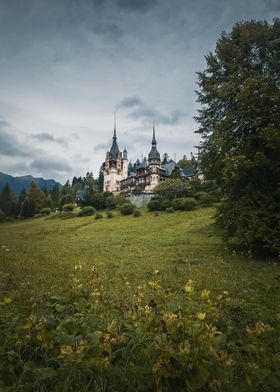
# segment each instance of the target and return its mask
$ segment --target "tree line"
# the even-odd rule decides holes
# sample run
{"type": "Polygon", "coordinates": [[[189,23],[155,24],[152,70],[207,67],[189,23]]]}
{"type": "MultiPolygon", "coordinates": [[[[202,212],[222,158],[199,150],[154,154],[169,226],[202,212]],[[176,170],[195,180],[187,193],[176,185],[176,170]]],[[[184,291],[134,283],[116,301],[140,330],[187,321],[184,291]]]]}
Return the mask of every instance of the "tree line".
{"type": "Polygon", "coordinates": [[[36,214],[41,212],[45,209],[53,209],[62,210],[64,204],[77,202],[83,205],[93,205],[96,209],[100,209],[105,205],[106,195],[103,195],[100,189],[99,179],[94,179],[93,174],[89,171],[85,177],[73,177],[72,182],[68,181],[62,186],[56,182],[55,186],[49,191],[46,186],[42,189],[38,188],[34,181],[32,182],[28,190],[23,189],[17,199],[12,192],[8,184],[4,186],[0,194],[0,220],[5,220],[8,218],[27,218],[32,217],[36,214]],[[79,200],[78,194],[79,190],[83,195],[83,200],[79,200]]]}

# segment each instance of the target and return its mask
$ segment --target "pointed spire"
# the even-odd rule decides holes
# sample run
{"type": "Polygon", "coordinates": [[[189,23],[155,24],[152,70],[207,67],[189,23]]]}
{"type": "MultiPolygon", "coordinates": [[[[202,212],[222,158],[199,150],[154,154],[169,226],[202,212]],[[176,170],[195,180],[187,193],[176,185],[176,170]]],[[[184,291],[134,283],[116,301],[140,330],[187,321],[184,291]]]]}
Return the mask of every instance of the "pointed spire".
{"type": "Polygon", "coordinates": [[[160,160],[160,155],[158,151],[157,150],[156,146],[157,144],[155,136],[155,127],[153,123],[153,131],[152,146],[151,150],[148,156],[148,161],[153,160],[155,159],[160,160]]]}
{"type": "Polygon", "coordinates": [[[116,111],[114,114],[114,125],[113,142],[110,150],[111,158],[115,160],[116,159],[118,158],[119,150],[117,143],[116,128],[116,111]]]}
{"type": "Polygon", "coordinates": [[[116,134],[116,110],[114,113],[114,132],[113,139],[116,140],[117,139],[116,134]]]}
{"type": "Polygon", "coordinates": [[[156,145],[157,144],[155,136],[155,127],[153,123],[153,134],[152,145],[156,145]]]}

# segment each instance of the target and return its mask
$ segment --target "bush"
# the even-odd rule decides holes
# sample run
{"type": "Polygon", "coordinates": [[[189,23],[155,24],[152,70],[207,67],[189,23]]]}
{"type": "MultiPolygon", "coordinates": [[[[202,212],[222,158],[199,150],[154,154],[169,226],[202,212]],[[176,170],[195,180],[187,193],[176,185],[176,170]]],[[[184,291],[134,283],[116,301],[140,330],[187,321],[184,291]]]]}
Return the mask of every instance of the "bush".
{"type": "Polygon", "coordinates": [[[105,205],[107,209],[112,210],[116,208],[117,206],[117,199],[113,196],[108,196],[105,201],[105,205]]]}
{"type": "Polygon", "coordinates": [[[43,215],[50,215],[51,211],[51,208],[47,207],[42,209],[41,208],[40,213],[43,215]]]}
{"type": "Polygon", "coordinates": [[[81,216],[89,216],[94,215],[96,211],[94,207],[90,206],[86,206],[84,207],[80,210],[78,215],[81,216]]]}
{"type": "Polygon", "coordinates": [[[120,208],[122,205],[127,203],[127,201],[126,197],[122,194],[115,196],[115,199],[117,204],[117,208],[120,208]]]}
{"type": "Polygon", "coordinates": [[[174,211],[173,207],[168,207],[167,209],[166,207],[166,212],[169,213],[173,213],[174,211]]]}
{"type": "Polygon", "coordinates": [[[140,210],[135,210],[133,214],[134,217],[140,217],[142,214],[140,210]]]}
{"type": "Polygon", "coordinates": [[[201,204],[207,206],[211,205],[213,202],[213,198],[209,193],[202,191],[198,191],[200,192],[195,193],[194,198],[201,204]]]}
{"type": "Polygon", "coordinates": [[[174,200],[173,199],[172,206],[174,209],[175,210],[181,210],[185,211],[192,210],[196,207],[198,203],[197,202],[194,198],[189,197],[187,198],[178,198],[174,200]]]}
{"type": "Polygon", "coordinates": [[[170,200],[159,196],[155,196],[148,204],[147,206],[150,211],[165,211],[167,207],[168,208],[171,207],[171,202],[170,200]]]}
{"type": "Polygon", "coordinates": [[[166,199],[173,200],[179,197],[190,196],[191,192],[190,188],[190,184],[188,182],[184,182],[180,179],[169,179],[162,182],[156,187],[155,192],[158,195],[166,199]]]}
{"type": "Polygon", "coordinates": [[[6,217],[5,216],[4,211],[3,213],[2,209],[0,209],[0,222],[4,222],[6,217]]]}
{"type": "Polygon", "coordinates": [[[103,215],[99,213],[96,213],[95,215],[95,219],[102,219],[103,217],[103,215]]]}
{"type": "Polygon", "coordinates": [[[129,215],[133,214],[135,207],[134,205],[129,202],[124,203],[120,208],[120,211],[122,215],[129,215]]]}
{"type": "Polygon", "coordinates": [[[67,203],[69,204],[64,204],[62,207],[63,211],[68,212],[72,212],[74,209],[74,204],[72,203],[67,203]]]}
{"type": "Polygon", "coordinates": [[[107,218],[111,219],[112,218],[114,217],[113,213],[110,211],[108,211],[107,214],[107,218]]]}

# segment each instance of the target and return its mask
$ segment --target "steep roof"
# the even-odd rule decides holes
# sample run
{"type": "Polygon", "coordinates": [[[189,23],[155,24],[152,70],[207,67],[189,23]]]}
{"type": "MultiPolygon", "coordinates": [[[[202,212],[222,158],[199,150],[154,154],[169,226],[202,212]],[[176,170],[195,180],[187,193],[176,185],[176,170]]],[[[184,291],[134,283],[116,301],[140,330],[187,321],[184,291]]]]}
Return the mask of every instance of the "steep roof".
{"type": "Polygon", "coordinates": [[[113,142],[110,150],[111,159],[115,159],[116,160],[120,151],[119,150],[117,142],[116,131],[116,125],[114,128],[113,142]]]}
{"type": "Polygon", "coordinates": [[[190,177],[197,173],[197,169],[194,167],[190,167],[181,169],[180,168],[181,176],[186,177],[190,177]]]}
{"type": "Polygon", "coordinates": [[[160,160],[160,154],[157,149],[156,146],[157,144],[155,136],[155,128],[153,125],[153,132],[152,147],[148,155],[148,160],[156,159],[160,160]]]}
{"type": "Polygon", "coordinates": [[[165,169],[167,177],[168,176],[170,176],[175,169],[176,165],[177,164],[173,161],[171,161],[167,163],[162,166],[165,169]]]}

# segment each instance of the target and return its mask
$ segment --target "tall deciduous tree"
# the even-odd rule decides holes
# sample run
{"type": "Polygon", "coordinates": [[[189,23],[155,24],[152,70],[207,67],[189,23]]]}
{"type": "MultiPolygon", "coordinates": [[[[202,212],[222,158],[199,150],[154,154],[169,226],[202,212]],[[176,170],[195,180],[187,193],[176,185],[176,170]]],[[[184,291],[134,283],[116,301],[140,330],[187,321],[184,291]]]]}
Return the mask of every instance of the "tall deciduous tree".
{"type": "Polygon", "coordinates": [[[207,67],[205,71],[198,74],[199,80],[198,100],[202,105],[197,120],[200,125],[198,132],[202,138],[200,149],[201,164],[208,178],[216,180],[221,186],[225,197],[218,215],[218,221],[223,227],[228,238],[234,243],[261,255],[279,256],[280,250],[280,108],[280,20],[276,19],[272,24],[253,21],[236,24],[229,34],[223,33],[217,43],[215,51],[206,57],[207,67]]]}
{"type": "Polygon", "coordinates": [[[29,200],[33,200],[35,203],[35,208],[36,212],[45,207],[47,207],[47,199],[45,194],[42,190],[38,188],[34,182],[32,182],[29,189],[27,193],[27,197],[29,200]]]}

